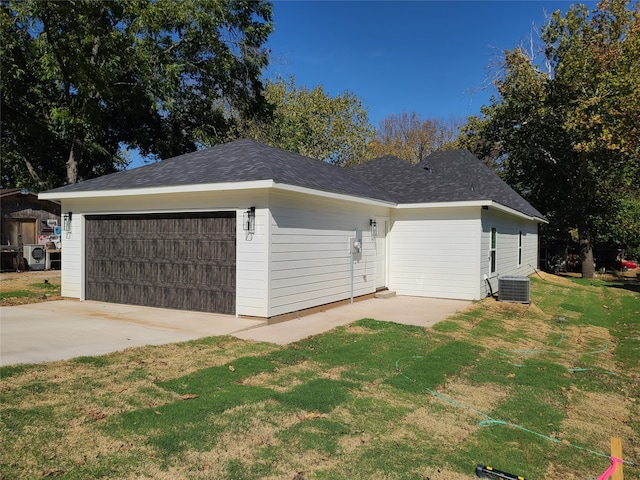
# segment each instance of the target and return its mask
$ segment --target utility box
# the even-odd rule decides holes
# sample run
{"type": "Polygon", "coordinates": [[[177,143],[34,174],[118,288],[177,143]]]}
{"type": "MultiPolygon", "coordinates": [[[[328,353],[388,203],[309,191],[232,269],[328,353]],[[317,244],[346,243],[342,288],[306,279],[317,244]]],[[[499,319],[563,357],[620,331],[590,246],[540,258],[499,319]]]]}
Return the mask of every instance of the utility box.
{"type": "Polygon", "coordinates": [[[503,276],[499,278],[498,284],[498,300],[502,302],[508,302],[528,304],[530,303],[530,280],[528,277],[512,276],[503,276]]]}
{"type": "Polygon", "coordinates": [[[362,245],[361,241],[357,238],[350,238],[350,253],[353,254],[360,254],[362,250],[362,245]]]}

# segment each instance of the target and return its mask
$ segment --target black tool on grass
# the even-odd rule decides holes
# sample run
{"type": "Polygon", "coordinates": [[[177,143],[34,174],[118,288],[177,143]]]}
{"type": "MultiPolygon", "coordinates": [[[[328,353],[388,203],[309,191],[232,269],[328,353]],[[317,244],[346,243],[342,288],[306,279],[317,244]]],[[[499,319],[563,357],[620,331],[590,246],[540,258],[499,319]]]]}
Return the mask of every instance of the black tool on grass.
{"type": "Polygon", "coordinates": [[[521,476],[497,470],[489,466],[477,465],[476,470],[476,475],[481,478],[496,479],[521,480],[525,480],[525,478],[521,476]]]}

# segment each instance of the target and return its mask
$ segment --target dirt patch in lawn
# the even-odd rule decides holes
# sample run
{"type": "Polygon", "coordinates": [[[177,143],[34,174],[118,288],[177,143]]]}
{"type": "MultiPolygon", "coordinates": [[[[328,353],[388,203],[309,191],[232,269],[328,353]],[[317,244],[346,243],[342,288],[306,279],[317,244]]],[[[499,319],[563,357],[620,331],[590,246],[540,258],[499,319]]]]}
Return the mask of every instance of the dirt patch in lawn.
{"type": "Polygon", "coordinates": [[[63,299],[61,298],[61,273],[58,269],[49,271],[8,272],[0,273],[0,306],[9,306],[43,302],[63,299]]]}
{"type": "Polygon", "coordinates": [[[528,316],[533,318],[537,318],[541,317],[546,318],[550,318],[550,316],[542,311],[538,306],[533,303],[526,304],[506,302],[500,302],[493,299],[485,299],[482,303],[482,307],[483,311],[488,311],[505,316],[514,316],[520,323],[523,316],[528,316]]]}
{"type": "Polygon", "coordinates": [[[604,452],[609,452],[611,437],[621,437],[623,441],[625,458],[640,458],[640,444],[633,440],[635,435],[630,423],[634,416],[631,411],[632,401],[622,395],[611,393],[586,392],[576,391],[572,408],[568,410],[567,417],[562,424],[563,434],[576,443],[593,446],[597,450],[604,452]]]}
{"type": "Polygon", "coordinates": [[[422,408],[416,409],[405,417],[403,429],[415,429],[421,435],[427,436],[442,444],[453,445],[462,443],[480,428],[479,422],[487,418],[482,414],[489,414],[502,400],[508,396],[508,390],[493,384],[473,385],[464,381],[460,381],[450,384],[438,391],[441,397],[431,396],[430,400],[446,408],[428,405],[422,408]],[[451,408],[452,404],[459,408],[451,408]]]}
{"type": "Polygon", "coordinates": [[[567,286],[572,287],[576,285],[568,278],[548,273],[541,271],[537,271],[536,275],[543,280],[560,286],[567,286]]]}
{"type": "Polygon", "coordinates": [[[470,476],[465,474],[461,474],[445,468],[431,467],[425,467],[414,472],[418,475],[415,478],[433,480],[469,480],[470,476]]]}

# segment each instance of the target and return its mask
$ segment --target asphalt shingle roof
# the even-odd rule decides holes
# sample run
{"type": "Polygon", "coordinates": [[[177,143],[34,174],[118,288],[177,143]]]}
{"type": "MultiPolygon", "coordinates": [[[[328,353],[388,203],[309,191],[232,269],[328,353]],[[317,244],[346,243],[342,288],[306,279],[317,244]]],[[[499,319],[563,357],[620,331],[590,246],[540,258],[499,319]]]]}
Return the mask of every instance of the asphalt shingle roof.
{"type": "Polygon", "coordinates": [[[344,168],[291,152],[268,146],[252,140],[244,139],[171,158],[145,166],[104,176],[51,190],[46,193],[93,191],[192,185],[216,183],[233,183],[263,180],[272,180],[279,183],[336,193],[393,201],[384,191],[372,192],[372,187],[345,174],[344,168]]]}
{"type": "Polygon", "coordinates": [[[104,190],[115,190],[222,183],[233,183],[265,180],[323,191],[397,203],[423,203],[486,200],[491,200],[533,217],[544,218],[541,214],[466,149],[433,153],[418,165],[412,165],[396,157],[386,156],[347,169],[301,155],[265,145],[255,141],[244,139],[167,159],[156,163],[58,188],[46,193],[90,192],[104,190]]]}
{"type": "Polygon", "coordinates": [[[468,150],[450,150],[435,152],[416,165],[412,165],[396,157],[390,156],[382,157],[350,168],[359,178],[371,183],[384,185],[398,203],[426,203],[483,200],[490,200],[528,215],[541,218],[545,217],[531,205],[468,150]]]}

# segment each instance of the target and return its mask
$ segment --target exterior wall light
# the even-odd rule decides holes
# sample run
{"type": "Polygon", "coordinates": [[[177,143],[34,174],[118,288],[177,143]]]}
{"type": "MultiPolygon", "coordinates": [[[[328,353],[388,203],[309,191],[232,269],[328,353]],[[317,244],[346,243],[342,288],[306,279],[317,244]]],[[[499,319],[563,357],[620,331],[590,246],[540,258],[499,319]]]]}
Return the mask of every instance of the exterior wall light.
{"type": "Polygon", "coordinates": [[[243,228],[246,233],[251,234],[255,234],[255,206],[252,206],[244,213],[243,218],[243,228]]]}
{"type": "Polygon", "coordinates": [[[63,230],[67,232],[71,231],[72,213],[73,212],[67,212],[69,213],[65,213],[62,215],[63,221],[63,230]]]}
{"type": "Polygon", "coordinates": [[[370,225],[371,235],[372,237],[376,237],[378,233],[377,221],[374,219],[370,219],[370,225]]]}

